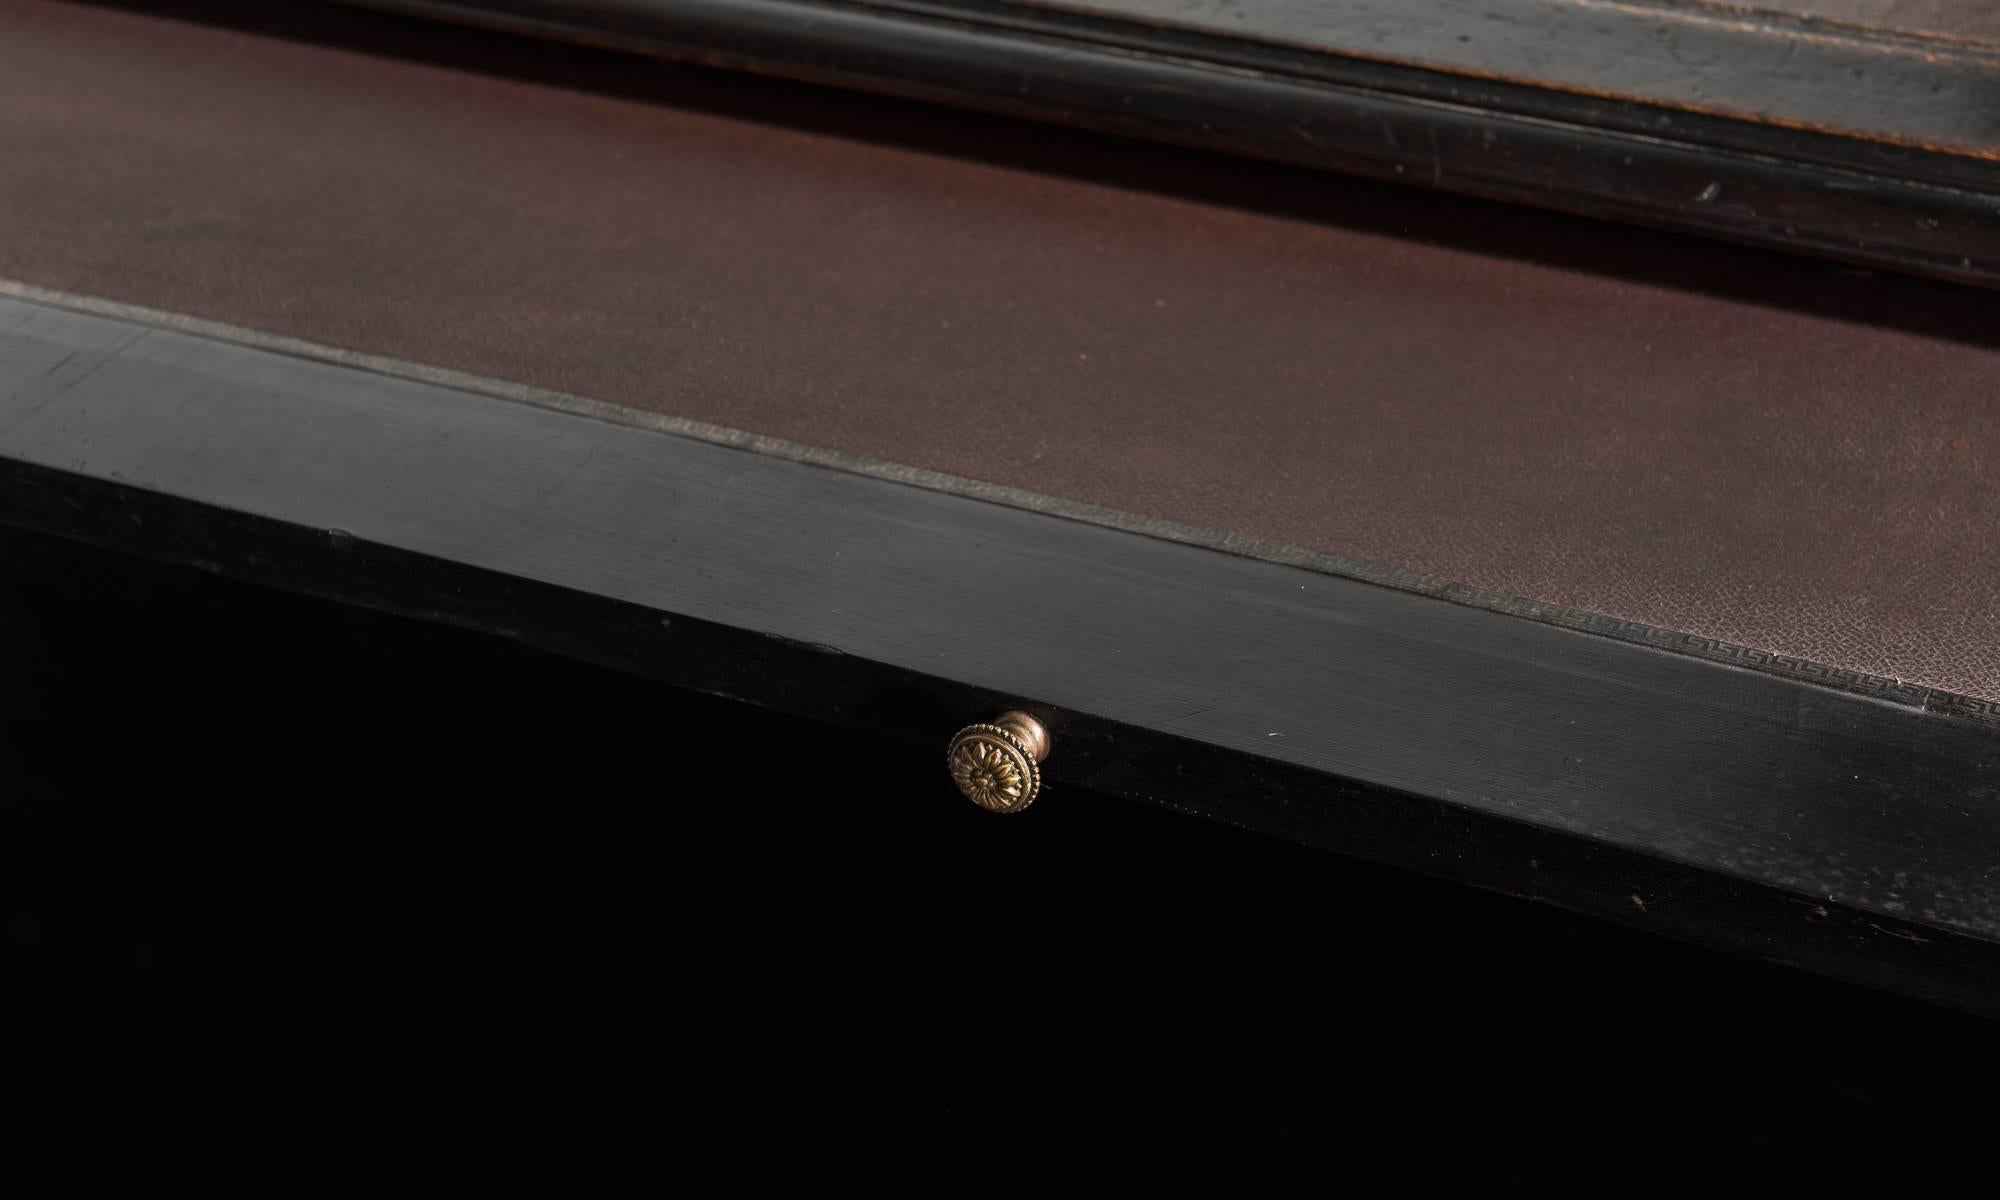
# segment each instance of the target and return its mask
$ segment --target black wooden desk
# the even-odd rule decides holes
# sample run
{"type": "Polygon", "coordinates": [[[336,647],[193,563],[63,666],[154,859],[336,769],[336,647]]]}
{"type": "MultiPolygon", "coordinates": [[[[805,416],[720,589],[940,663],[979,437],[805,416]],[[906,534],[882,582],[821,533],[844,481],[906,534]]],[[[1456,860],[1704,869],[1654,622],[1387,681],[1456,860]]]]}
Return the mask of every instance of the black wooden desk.
{"type": "MultiPolygon", "coordinates": [[[[976,817],[938,764],[952,731],[1006,709],[1030,710],[1052,729],[1046,797],[993,836],[1041,845],[1011,824],[1139,801],[1194,819],[1195,842],[1229,826],[1990,1015],[2000,969],[2000,325],[1978,270],[1898,256],[1979,247],[1991,179],[1973,132],[1955,149],[1902,147],[1870,169],[1943,195],[1961,225],[1846,246],[1837,262],[1747,248],[1300,168],[329,6],[80,6],[36,0],[0,12],[0,516],[29,547],[48,535],[154,563],[495,636],[773,715],[771,748],[703,760],[673,720],[618,725],[652,776],[632,785],[633,804],[706,804],[714,772],[774,771],[804,797],[932,778],[871,813],[929,828],[976,817]]],[[[1697,113],[1687,153],[1737,153],[1738,117],[1697,113]]],[[[1809,240],[1617,214],[1832,255],[1809,240]]],[[[1841,153],[1862,153],[1868,130],[1838,131],[1841,153]]]]}

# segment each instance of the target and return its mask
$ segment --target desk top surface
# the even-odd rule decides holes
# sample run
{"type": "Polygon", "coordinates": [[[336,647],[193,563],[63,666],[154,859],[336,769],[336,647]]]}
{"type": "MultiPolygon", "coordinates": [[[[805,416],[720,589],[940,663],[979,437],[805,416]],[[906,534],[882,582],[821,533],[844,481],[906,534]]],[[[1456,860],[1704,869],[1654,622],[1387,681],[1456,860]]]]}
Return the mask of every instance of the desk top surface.
{"type": "Polygon", "coordinates": [[[2000,696],[2000,407],[2000,333],[1992,295],[1424,193],[586,51],[322,12],[261,21],[246,4],[224,24],[34,0],[0,10],[0,276],[540,386],[1280,545],[1341,556],[1982,697],[2000,696]]]}

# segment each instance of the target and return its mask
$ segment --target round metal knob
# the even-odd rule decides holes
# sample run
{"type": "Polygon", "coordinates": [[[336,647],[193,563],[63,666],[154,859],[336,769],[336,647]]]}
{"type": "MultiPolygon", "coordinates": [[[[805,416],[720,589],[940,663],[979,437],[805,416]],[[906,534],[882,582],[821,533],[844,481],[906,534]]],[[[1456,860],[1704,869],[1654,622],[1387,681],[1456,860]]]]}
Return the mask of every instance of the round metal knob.
{"type": "Polygon", "coordinates": [[[989,723],[970,724],[952,737],[946,761],[955,784],[968,799],[991,812],[1014,813],[1027,809],[1037,797],[1041,784],[1038,764],[1047,757],[1051,739],[1042,724],[1029,714],[1010,710],[989,723]]]}

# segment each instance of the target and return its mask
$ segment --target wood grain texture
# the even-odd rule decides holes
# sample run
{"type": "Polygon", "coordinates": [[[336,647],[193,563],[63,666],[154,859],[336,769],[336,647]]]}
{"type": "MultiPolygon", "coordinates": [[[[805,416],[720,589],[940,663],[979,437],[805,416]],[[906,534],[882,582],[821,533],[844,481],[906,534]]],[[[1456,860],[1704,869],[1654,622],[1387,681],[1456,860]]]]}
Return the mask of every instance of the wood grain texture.
{"type": "Polygon", "coordinates": [[[1987,0],[1756,0],[1756,8],[1904,33],[1928,35],[1963,41],[1984,41],[2000,43],[2000,9],[1987,0]]]}
{"type": "Polygon", "coordinates": [[[1059,731],[1048,804],[1065,780],[1971,1007],[1991,1005],[2000,908],[2000,737],[1988,727],[1358,583],[455,389],[19,300],[0,301],[0,513],[6,520],[276,584],[476,626],[694,686],[871,729],[935,752],[954,726],[1020,700],[1059,731]]]}

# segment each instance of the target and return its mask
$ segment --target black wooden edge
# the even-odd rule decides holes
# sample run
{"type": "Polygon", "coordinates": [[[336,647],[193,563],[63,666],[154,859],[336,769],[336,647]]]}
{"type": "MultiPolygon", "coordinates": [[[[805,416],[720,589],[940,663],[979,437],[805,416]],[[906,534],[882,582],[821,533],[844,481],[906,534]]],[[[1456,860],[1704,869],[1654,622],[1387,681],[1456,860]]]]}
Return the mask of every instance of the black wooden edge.
{"type": "Polygon", "coordinates": [[[0,279],[0,296],[167,328],[251,348],[338,363],[374,373],[508,398],[513,400],[1020,509],[1052,517],[1121,530],[1417,594],[1496,613],[1756,671],[1952,717],[2000,725],[2000,700],[1938,688],[1884,675],[1464,583],[1444,576],[1421,573],[1388,563],[1333,554],[1106,507],[668,415],[637,410],[564,393],[344,349],[149,308],[0,279]]]}
{"type": "MultiPolygon", "coordinates": [[[[1065,783],[1125,796],[1325,849],[1993,1016],[2000,1016],[1999,952],[1985,940],[1927,928],[1836,902],[1775,890],[1675,862],[1593,844],[1585,838],[1474,813],[1434,799],[1350,783],[1295,767],[1202,747],[1160,732],[1035,706],[1052,721],[1062,752],[1047,765],[1054,784],[1043,804],[1061,804],[1065,783]]],[[[317,530],[0,458],[0,523],[263,585],[486,633],[670,684],[855,730],[925,753],[936,752],[958,716],[1031,703],[1022,697],[966,686],[816,646],[697,620],[317,530]]],[[[937,804],[959,804],[941,770],[937,804]]],[[[1369,919],[1364,914],[1328,914],[1336,937],[1339,921],[1369,919]]]]}
{"type": "Polygon", "coordinates": [[[1015,5],[880,5],[831,0],[594,0],[584,4],[528,0],[345,0],[350,4],[967,107],[1351,173],[1988,286],[2000,283],[2000,165],[1986,158],[1848,136],[1799,121],[1753,121],[1337,54],[1015,5]]]}
{"type": "MultiPolygon", "coordinates": [[[[494,632],[599,663],[865,730],[936,754],[955,725],[1011,705],[1030,705],[1057,731],[1049,804],[1067,784],[1108,792],[1973,1009],[1995,1012],[2000,896],[1989,876],[2000,857],[2000,741],[1988,727],[1363,584],[499,398],[10,299],[0,320],[0,521],[250,580],[494,632]]],[[[938,803],[961,804],[940,774],[938,803]]]]}
{"type": "MultiPolygon", "coordinates": [[[[1257,0],[1206,10],[1161,0],[844,0],[875,8],[986,23],[1045,36],[1403,94],[1571,124],[1806,161],[1992,192],[2000,159],[2000,128],[1989,109],[2000,87],[2000,46],[1962,44],[1767,12],[1722,11],[1683,0],[1648,6],[1604,5],[1584,0],[1404,0],[1387,7],[1370,0],[1257,0]]],[[[680,0],[621,0],[658,6],[680,0]]]]}
{"type": "MultiPolygon", "coordinates": [[[[1616,122],[1618,109],[1592,105],[1593,100],[1625,100],[1650,116],[1635,132],[1672,130],[1678,114],[1726,116],[1731,125],[1689,126],[1747,133],[1759,126],[1788,137],[1765,144],[1789,150],[1812,145],[1789,134],[1825,134],[1824,150],[1837,155],[1869,142],[1921,152],[1938,160],[1993,160],[2000,151],[2000,131],[1987,107],[2000,83],[2000,45],[1688,0],[1633,4],[1574,0],[1238,0],[1222,6],[1186,5],[1170,0],[854,0],[884,8],[948,15],[971,13],[1028,27],[1096,30],[1104,41],[1135,45],[1147,37],[1249,67],[1261,52],[1305,75],[1371,64],[1427,68],[1437,76],[1511,83],[1573,108],[1547,110],[1547,115],[1590,114],[1586,123],[1616,122]]],[[[663,6],[678,0],[637,0],[663,6]]]]}

